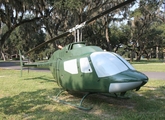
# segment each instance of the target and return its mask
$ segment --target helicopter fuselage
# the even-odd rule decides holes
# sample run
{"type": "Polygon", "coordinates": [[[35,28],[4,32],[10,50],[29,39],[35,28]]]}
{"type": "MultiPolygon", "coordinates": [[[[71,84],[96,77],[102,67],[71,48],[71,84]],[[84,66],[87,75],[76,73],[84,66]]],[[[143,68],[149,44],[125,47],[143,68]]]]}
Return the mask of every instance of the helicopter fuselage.
{"type": "Polygon", "coordinates": [[[107,93],[111,93],[126,92],[126,91],[135,89],[138,90],[142,86],[148,81],[148,77],[142,73],[137,71],[124,59],[120,56],[115,53],[111,52],[107,52],[96,46],[87,46],[82,42],[78,42],[80,43],[72,43],[66,46],[61,50],[59,50],[55,52],[54,53],[49,60],[50,63],[52,63],[49,67],[53,75],[59,86],[60,86],[66,90],[75,91],[86,92],[107,93]]]}

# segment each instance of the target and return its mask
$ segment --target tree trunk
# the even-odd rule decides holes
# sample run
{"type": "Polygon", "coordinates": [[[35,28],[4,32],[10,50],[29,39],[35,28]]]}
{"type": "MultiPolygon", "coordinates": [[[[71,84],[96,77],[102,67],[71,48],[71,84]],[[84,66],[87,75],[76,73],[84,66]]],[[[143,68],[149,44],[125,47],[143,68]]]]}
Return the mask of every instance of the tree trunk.
{"type": "Polygon", "coordinates": [[[157,45],[156,50],[156,58],[159,58],[159,47],[157,45]]]}
{"type": "Polygon", "coordinates": [[[142,50],[140,48],[140,51],[137,51],[137,56],[136,61],[140,61],[141,59],[142,54],[142,50]]]}
{"type": "Polygon", "coordinates": [[[140,61],[141,59],[141,54],[139,54],[136,59],[136,61],[140,61]]]}
{"type": "Polygon", "coordinates": [[[131,49],[130,58],[130,62],[133,62],[134,55],[134,51],[132,50],[131,49]]]}
{"type": "Polygon", "coordinates": [[[6,59],[4,54],[1,49],[1,54],[4,61],[6,61],[6,59]]]}
{"type": "Polygon", "coordinates": [[[144,52],[146,55],[147,60],[149,60],[151,55],[151,53],[146,51],[145,49],[144,52]]]}
{"type": "Polygon", "coordinates": [[[109,29],[110,28],[106,27],[106,37],[108,49],[108,51],[112,51],[112,48],[110,44],[109,33],[109,29]]]}

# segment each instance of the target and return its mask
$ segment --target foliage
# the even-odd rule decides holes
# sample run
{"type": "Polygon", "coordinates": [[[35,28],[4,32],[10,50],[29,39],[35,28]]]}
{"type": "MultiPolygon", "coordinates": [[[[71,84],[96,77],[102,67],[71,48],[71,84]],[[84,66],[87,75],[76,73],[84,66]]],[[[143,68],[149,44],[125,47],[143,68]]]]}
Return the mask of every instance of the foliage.
{"type": "Polygon", "coordinates": [[[50,12],[53,9],[49,9],[48,3],[50,3],[50,1],[47,3],[45,3],[45,0],[40,1],[30,0],[32,1],[27,0],[23,1],[11,0],[3,0],[2,2],[1,0],[0,6],[1,20],[0,18],[1,25],[0,27],[4,27],[2,26],[6,25],[8,29],[1,37],[0,42],[0,46],[2,46],[7,38],[9,38],[10,35],[15,28],[25,23],[34,22],[46,17],[49,16],[50,12]],[[29,15],[33,15],[35,16],[29,17],[25,17],[28,12],[29,12],[29,15]]]}
{"type": "MultiPolygon", "coordinates": [[[[0,31],[0,52],[5,54],[6,57],[18,53],[16,49],[21,49],[26,52],[30,49],[44,41],[52,38],[83,22],[116,5],[124,1],[125,0],[106,0],[102,1],[98,0],[55,0],[43,0],[39,1],[33,0],[26,0],[22,1],[18,0],[3,0],[0,4],[0,27],[2,28],[0,31]]],[[[152,56],[158,57],[158,54],[162,54],[164,47],[164,33],[163,20],[164,12],[159,9],[162,7],[162,0],[150,0],[144,1],[140,0],[135,3],[133,1],[132,4],[128,5],[110,13],[98,19],[89,25],[83,28],[80,32],[83,41],[87,41],[87,44],[92,45],[96,45],[101,47],[109,51],[113,51],[121,53],[121,55],[125,53],[133,59],[135,56],[139,61],[143,55],[143,57],[151,58],[152,56]],[[134,4],[139,7],[135,7],[135,10],[130,9],[134,4]],[[118,24],[124,20],[127,21],[123,24],[118,24]],[[156,46],[160,47],[156,52],[156,46]]],[[[40,50],[42,55],[48,55],[58,49],[56,44],[60,44],[63,46],[71,42],[74,42],[74,34],[60,39],[52,44],[49,44],[36,52],[38,54],[40,50]]]]}
{"type": "MultiPolygon", "coordinates": [[[[18,0],[2,0],[0,3],[0,28],[4,28],[4,27],[8,28],[4,31],[1,31],[0,44],[0,51],[4,59],[5,59],[7,53],[3,52],[6,51],[9,47],[10,49],[10,46],[6,44],[6,46],[4,46],[5,42],[9,43],[11,37],[10,37],[13,31],[18,27],[24,24],[28,23],[29,25],[27,28],[24,28],[25,31],[23,32],[28,32],[36,28],[38,29],[38,26],[40,26],[40,29],[43,25],[43,22],[42,24],[43,19],[48,19],[53,8],[50,6],[54,5],[52,4],[52,0],[42,0],[38,1],[34,0],[26,0],[22,1],[18,0]],[[30,25],[30,24],[34,24],[33,25],[32,29],[28,29],[30,25]]],[[[20,39],[23,40],[25,36],[24,37],[20,39]]],[[[19,43],[21,43],[20,40],[19,43]]],[[[24,27],[26,26],[25,24],[24,27]]],[[[35,32],[37,33],[36,30],[35,32]]],[[[20,33],[18,34],[19,35],[20,35],[20,33]]],[[[43,37],[42,39],[44,39],[43,37]]],[[[14,42],[13,44],[15,44],[14,42]]],[[[13,51],[15,51],[14,49],[13,51]]]]}
{"type": "MultiPolygon", "coordinates": [[[[115,1],[108,1],[110,0],[102,1],[97,0],[95,1],[81,0],[77,2],[76,0],[67,0],[69,1],[61,0],[56,1],[48,0],[49,1],[42,0],[37,2],[33,0],[29,1],[21,1],[20,0],[18,5],[17,2],[19,1],[13,0],[15,1],[6,0],[8,1],[2,1],[0,5],[1,17],[1,27],[6,26],[7,26],[8,29],[5,33],[1,34],[0,45],[1,46],[3,46],[5,42],[10,36],[15,29],[19,26],[26,23],[38,23],[33,27],[35,28],[39,26],[44,29],[44,30],[47,34],[48,38],[52,38],[64,32],[77,24],[79,24],[105,10],[118,4],[124,1],[113,0],[115,1]],[[25,16],[29,15],[29,17],[25,16]]],[[[97,21],[104,25],[103,29],[106,28],[106,32],[104,31],[98,34],[102,35],[106,35],[106,41],[109,41],[108,38],[109,37],[108,32],[108,25],[111,20],[115,15],[115,13],[118,13],[126,15],[129,6],[127,7],[121,8],[120,12],[119,10],[118,10],[106,16],[106,19],[99,20],[97,21]]],[[[60,43],[63,45],[67,44],[64,40],[60,43]]],[[[53,47],[57,47],[56,46],[57,43],[53,43],[53,47]]],[[[72,37],[69,36],[69,40],[70,38],[72,42],[73,41],[72,37]]],[[[25,32],[29,32],[28,30],[25,32]]]]}
{"type": "MultiPolygon", "coordinates": [[[[162,43],[163,37],[162,39],[161,35],[163,31],[158,30],[157,27],[161,25],[161,23],[159,18],[160,17],[156,15],[159,14],[160,10],[159,11],[161,4],[162,6],[162,1],[153,0],[149,1],[139,1],[139,7],[133,11],[133,12],[129,15],[133,17],[133,21],[129,21],[130,28],[131,30],[130,35],[131,33],[130,43],[131,41],[131,50],[132,54],[136,53],[137,57],[137,60],[140,60],[141,56],[144,55],[149,59],[151,56],[151,52],[155,51],[156,57],[158,54],[158,49],[157,52],[156,49],[156,47],[160,46],[162,43]]],[[[131,54],[131,58],[133,59],[133,57],[131,54]]]]}

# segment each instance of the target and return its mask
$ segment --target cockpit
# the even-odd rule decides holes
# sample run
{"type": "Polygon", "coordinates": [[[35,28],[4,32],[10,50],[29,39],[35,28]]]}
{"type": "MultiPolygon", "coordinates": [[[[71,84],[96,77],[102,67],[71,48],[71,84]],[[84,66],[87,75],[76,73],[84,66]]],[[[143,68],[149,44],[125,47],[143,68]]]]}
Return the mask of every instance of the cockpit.
{"type": "Polygon", "coordinates": [[[135,70],[131,65],[131,64],[127,62],[127,61],[117,54],[116,53],[106,52],[95,52],[90,55],[91,59],[92,62],[98,76],[98,77],[102,77],[111,76],[127,70],[130,69],[135,70]]]}

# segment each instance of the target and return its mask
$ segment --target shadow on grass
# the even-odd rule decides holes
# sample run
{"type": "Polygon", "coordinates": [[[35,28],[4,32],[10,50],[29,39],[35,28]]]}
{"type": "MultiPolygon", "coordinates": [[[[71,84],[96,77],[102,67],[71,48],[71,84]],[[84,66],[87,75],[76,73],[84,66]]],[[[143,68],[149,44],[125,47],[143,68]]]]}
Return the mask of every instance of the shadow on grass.
{"type": "MultiPolygon", "coordinates": [[[[120,118],[125,119],[155,119],[164,118],[165,116],[164,114],[165,108],[164,109],[165,100],[160,98],[159,96],[161,96],[165,94],[160,90],[164,90],[164,86],[163,86],[159,88],[154,88],[154,90],[149,90],[140,94],[136,92],[128,92],[128,95],[130,95],[133,97],[129,99],[117,99],[100,95],[92,95],[87,97],[84,102],[88,105],[93,106],[93,109],[89,112],[82,112],[74,109],[68,108],[70,109],[66,109],[65,105],[62,104],[49,99],[49,96],[56,96],[57,94],[60,90],[60,88],[55,88],[51,90],[49,90],[43,89],[32,92],[22,92],[19,94],[14,96],[1,98],[0,101],[0,111],[4,113],[4,114],[8,116],[13,115],[21,115],[23,120],[24,119],[60,119],[66,119],[66,117],[74,119],[76,117],[78,119],[85,116],[89,115],[91,115],[87,117],[94,119],[94,118],[101,119],[107,119],[113,115],[116,119],[120,118]],[[101,112],[96,115],[96,110],[100,111],[104,111],[103,113],[101,112]]],[[[83,95],[76,92],[72,92],[69,99],[73,100],[76,98],[81,99],[83,95]]]]}
{"type": "MultiPolygon", "coordinates": [[[[165,86],[162,86],[157,88],[155,87],[154,86],[154,90],[148,90],[142,93],[143,94],[136,92],[138,91],[128,91],[130,92],[126,93],[126,97],[130,97],[130,99],[110,97],[105,96],[98,94],[93,94],[88,96],[83,103],[83,104],[85,103],[87,107],[92,106],[93,106],[93,109],[91,111],[103,110],[105,112],[110,112],[115,115],[117,110],[119,115],[127,116],[128,113],[129,117],[133,117],[131,119],[135,117],[137,119],[141,119],[141,118],[145,119],[147,116],[152,119],[155,118],[155,119],[163,117],[165,117],[164,113],[165,109],[164,107],[165,101],[165,97],[162,96],[165,95],[165,93],[163,90],[162,92],[162,87],[164,90],[165,86]],[[161,115],[163,116],[159,116],[159,114],[161,115]],[[134,116],[135,114],[136,116],[136,117],[134,116]],[[142,115],[145,114],[147,115],[142,115]],[[156,116],[154,115],[157,114],[156,116]]],[[[85,93],[73,92],[69,92],[69,93],[75,97],[73,99],[77,98],[81,99],[84,94],[85,93]]],[[[127,119],[127,118],[128,117],[124,118],[127,119]]]]}
{"type": "MultiPolygon", "coordinates": [[[[56,92],[59,91],[59,88],[57,88],[55,89],[50,90],[42,89],[37,91],[31,92],[23,92],[18,95],[11,97],[5,97],[0,99],[0,111],[4,113],[4,114],[8,116],[13,115],[21,115],[26,118],[26,117],[29,118],[42,118],[48,114],[48,113],[54,115],[54,112],[61,112],[57,110],[53,111],[55,110],[52,111],[48,109],[46,109],[47,106],[51,106],[52,108],[49,109],[54,109],[53,107],[56,105],[58,104],[49,99],[49,96],[57,94],[56,92]]],[[[63,113],[58,113],[61,114],[63,113]]]]}
{"type": "Polygon", "coordinates": [[[49,78],[45,75],[37,77],[26,78],[23,80],[39,80],[49,82],[56,82],[53,78],[52,80],[52,76],[51,79],[49,76],[49,78]]]}
{"type": "MultiPolygon", "coordinates": [[[[56,89],[48,90],[44,89],[32,92],[22,92],[18,95],[17,95],[10,97],[5,97],[0,99],[0,111],[7,115],[16,115],[23,114],[23,116],[37,118],[42,117],[47,114],[53,114],[49,116],[53,116],[57,111],[59,113],[55,115],[59,115],[60,110],[59,112],[58,110],[53,108],[53,107],[58,106],[58,107],[62,105],[61,103],[55,102],[51,99],[49,99],[49,96],[56,96],[57,94],[61,89],[59,88],[54,88],[56,89]],[[51,106],[50,111],[49,109],[45,109],[46,107],[47,106],[51,106]],[[40,114],[39,116],[37,115],[40,114]],[[52,109],[54,110],[51,110],[52,109]]],[[[95,105],[95,104],[97,105],[102,102],[110,104],[117,104],[114,106],[122,105],[120,104],[121,100],[117,100],[113,98],[106,97],[101,95],[102,96],[95,94],[97,95],[94,95],[88,96],[86,100],[85,101],[88,105],[92,104],[95,105]]],[[[83,93],[75,92],[71,92],[71,94],[69,94],[73,97],[68,98],[74,101],[76,99],[81,99],[83,95],[83,93]]],[[[123,104],[123,99],[122,102],[123,104]]],[[[102,109],[101,107],[100,109],[102,109]]]]}

